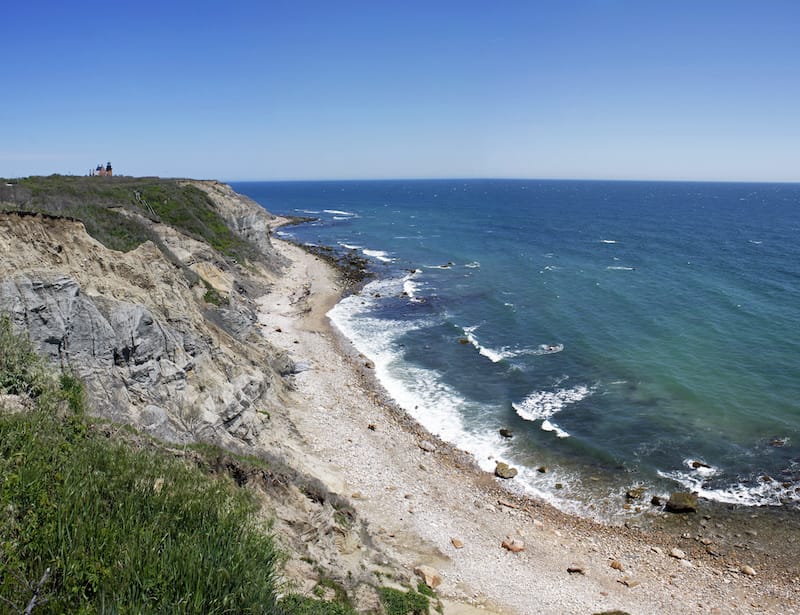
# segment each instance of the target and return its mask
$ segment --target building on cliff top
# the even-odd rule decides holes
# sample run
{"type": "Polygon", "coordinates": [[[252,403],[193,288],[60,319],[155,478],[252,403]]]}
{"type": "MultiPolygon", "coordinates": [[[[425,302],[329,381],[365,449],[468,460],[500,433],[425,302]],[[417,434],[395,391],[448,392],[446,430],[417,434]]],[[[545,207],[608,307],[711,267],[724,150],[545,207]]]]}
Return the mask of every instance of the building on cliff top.
{"type": "Polygon", "coordinates": [[[112,166],[109,161],[104,168],[102,164],[97,165],[96,169],[90,170],[90,176],[112,176],[113,174],[112,166]]]}

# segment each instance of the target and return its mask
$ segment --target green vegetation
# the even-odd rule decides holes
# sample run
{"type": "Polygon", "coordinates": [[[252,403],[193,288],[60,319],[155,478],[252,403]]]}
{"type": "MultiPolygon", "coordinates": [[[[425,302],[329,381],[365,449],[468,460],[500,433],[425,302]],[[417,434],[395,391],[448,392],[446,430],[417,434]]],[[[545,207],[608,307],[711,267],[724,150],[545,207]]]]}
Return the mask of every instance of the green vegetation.
{"type": "Polygon", "coordinates": [[[74,218],[83,222],[90,235],[111,249],[129,251],[154,236],[146,226],[125,212],[135,212],[153,221],[166,223],[196,239],[204,241],[225,256],[243,263],[256,257],[257,249],[232,231],[218,213],[212,201],[202,190],[174,179],[117,177],[93,177],[53,175],[45,177],[32,177],[16,180],[9,187],[4,184],[0,190],[0,202],[13,209],[74,218]]]}
{"type": "Polygon", "coordinates": [[[206,291],[204,294],[204,301],[219,307],[229,305],[230,299],[211,286],[207,281],[203,280],[206,291]]]}
{"type": "Polygon", "coordinates": [[[255,500],[229,478],[212,478],[155,446],[134,448],[108,438],[83,414],[84,392],[79,380],[68,372],[55,379],[25,339],[14,334],[8,317],[0,317],[0,395],[19,395],[33,406],[23,412],[0,411],[0,611],[22,613],[35,595],[34,613],[79,613],[128,612],[331,614],[352,615],[345,592],[336,586],[336,602],[324,602],[292,595],[278,601],[275,572],[281,558],[263,524],[257,521],[255,500]]]}
{"type": "Polygon", "coordinates": [[[411,589],[405,592],[394,588],[383,587],[379,589],[380,597],[387,615],[429,615],[430,611],[430,600],[428,596],[411,589]]]}

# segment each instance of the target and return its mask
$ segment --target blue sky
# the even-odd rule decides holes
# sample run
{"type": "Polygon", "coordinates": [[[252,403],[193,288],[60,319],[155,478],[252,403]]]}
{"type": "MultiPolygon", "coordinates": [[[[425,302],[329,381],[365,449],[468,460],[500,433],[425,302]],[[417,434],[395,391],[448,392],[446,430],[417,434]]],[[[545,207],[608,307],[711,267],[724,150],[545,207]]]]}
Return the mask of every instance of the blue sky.
{"type": "Polygon", "coordinates": [[[0,177],[58,173],[83,174],[98,163],[111,160],[117,172],[133,175],[183,176],[229,180],[263,179],[486,177],[752,180],[800,182],[800,4],[794,0],[531,1],[278,1],[81,3],[44,1],[5,3],[0,21],[3,89],[0,95],[0,177]]]}

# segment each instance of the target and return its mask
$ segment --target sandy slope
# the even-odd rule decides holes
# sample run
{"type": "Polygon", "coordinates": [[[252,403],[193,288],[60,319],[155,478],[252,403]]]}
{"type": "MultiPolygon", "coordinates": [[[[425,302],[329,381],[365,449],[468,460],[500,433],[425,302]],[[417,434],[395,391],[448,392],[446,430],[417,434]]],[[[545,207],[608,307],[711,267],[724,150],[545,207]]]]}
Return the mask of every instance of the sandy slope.
{"type": "Polygon", "coordinates": [[[323,480],[332,490],[350,497],[380,546],[406,570],[423,563],[437,568],[444,579],[438,591],[446,600],[446,613],[494,612],[499,613],[592,613],[618,609],[631,613],[800,613],[800,586],[796,579],[784,579],[755,562],[756,576],[744,575],[738,567],[751,562],[713,559],[700,543],[679,544],[665,535],[601,526],[565,515],[541,503],[517,500],[503,491],[499,480],[476,469],[465,455],[434,439],[384,400],[364,360],[332,330],[325,315],[339,297],[336,272],[320,260],[287,243],[275,240],[276,247],[293,262],[289,269],[259,301],[263,334],[277,347],[288,350],[295,361],[309,367],[295,376],[296,388],[289,401],[289,417],[303,439],[295,445],[296,455],[305,469],[323,480]],[[507,535],[524,542],[524,550],[514,554],[500,546],[507,535]],[[669,550],[679,545],[688,555],[684,561],[669,556],[669,550]],[[463,541],[463,548],[455,549],[453,539],[463,541]],[[567,572],[575,564],[584,572],[567,572]]]}

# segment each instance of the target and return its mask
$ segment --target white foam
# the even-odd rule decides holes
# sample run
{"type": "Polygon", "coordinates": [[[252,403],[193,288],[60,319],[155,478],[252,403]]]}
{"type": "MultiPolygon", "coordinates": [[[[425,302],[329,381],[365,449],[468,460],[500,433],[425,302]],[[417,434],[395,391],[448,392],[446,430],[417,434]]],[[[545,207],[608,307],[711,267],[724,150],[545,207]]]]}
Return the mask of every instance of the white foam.
{"type": "Polygon", "coordinates": [[[356,245],[343,243],[344,242],[339,242],[339,245],[344,248],[350,250],[358,250],[363,248],[363,246],[356,245]]]}
{"type": "Polygon", "coordinates": [[[567,438],[570,434],[562,429],[557,425],[549,420],[545,419],[542,423],[540,428],[544,431],[549,432],[554,432],[558,438],[567,438]]]}
{"type": "Polygon", "coordinates": [[[335,215],[355,217],[357,216],[355,213],[341,210],[330,209],[326,209],[322,212],[335,215]]]}
{"type": "Polygon", "coordinates": [[[339,216],[333,216],[333,218],[332,219],[336,221],[348,220],[352,219],[351,217],[339,216]]]}
{"type": "Polygon", "coordinates": [[[600,242],[606,244],[616,244],[617,242],[617,240],[605,239],[601,239],[600,242]]]}
{"type": "MultiPolygon", "coordinates": [[[[519,417],[525,420],[534,422],[538,420],[545,421],[563,410],[566,406],[579,402],[591,394],[594,390],[584,385],[579,385],[572,388],[560,388],[550,391],[544,390],[531,392],[525,399],[518,403],[511,404],[519,417]]],[[[543,426],[544,431],[551,431],[547,429],[543,426]]]]}
{"type": "Polygon", "coordinates": [[[393,258],[389,257],[388,253],[384,251],[378,250],[363,249],[362,251],[364,255],[374,258],[383,262],[393,262],[393,258]]]}
{"type": "Polygon", "coordinates": [[[607,266],[606,269],[609,270],[628,271],[632,271],[636,269],[632,267],[622,266],[607,266]]]}
{"type": "Polygon", "coordinates": [[[407,296],[411,298],[412,300],[416,298],[417,291],[419,290],[420,285],[418,282],[414,281],[414,277],[422,271],[417,268],[404,277],[402,281],[403,283],[403,293],[407,296]]]}
{"type": "Polygon", "coordinates": [[[480,262],[476,261],[473,261],[473,262],[465,264],[464,266],[467,268],[480,268],[480,262]]]}
{"type": "Polygon", "coordinates": [[[397,292],[404,279],[368,283],[361,295],[348,296],[328,312],[331,321],[354,345],[357,349],[374,363],[376,376],[390,395],[400,407],[434,434],[473,454],[483,469],[492,470],[495,464],[489,459],[504,452],[508,446],[495,430],[478,428],[474,431],[466,430],[460,411],[471,403],[458,394],[456,390],[441,381],[441,374],[405,363],[396,348],[397,339],[407,332],[433,324],[426,321],[396,321],[369,317],[369,312],[374,304],[374,294],[397,292]]]}
{"type": "Polygon", "coordinates": [[[478,328],[478,326],[464,328],[465,337],[479,352],[479,354],[487,358],[494,363],[500,362],[505,359],[517,356],[520,352],[507,347],[503,347],[499,350],[492,349],[481,345],[474,333],[478,328]]]}
{"type": "Polygon", "coordinates": [[[294,210],[297,211],[301,213],[310,214],[317,214],[322,213],[318,210],[298,209],[294,210]]]}
{"type": "Polygon", "coordinates": [[[800,502],[800,494],[794,490],[794,484],[787,488],[779,481],[761,481],[757,480],[741,482],[722,488],[709,488],[706,483],[708,476],[696,471],[687,471],[678,470],[669,472],[657,471],[660,476],[675,481],[687,490],[696,494],[701,498],[722,503],[755,506],[780,505],[787,501],[800,502]]]}

